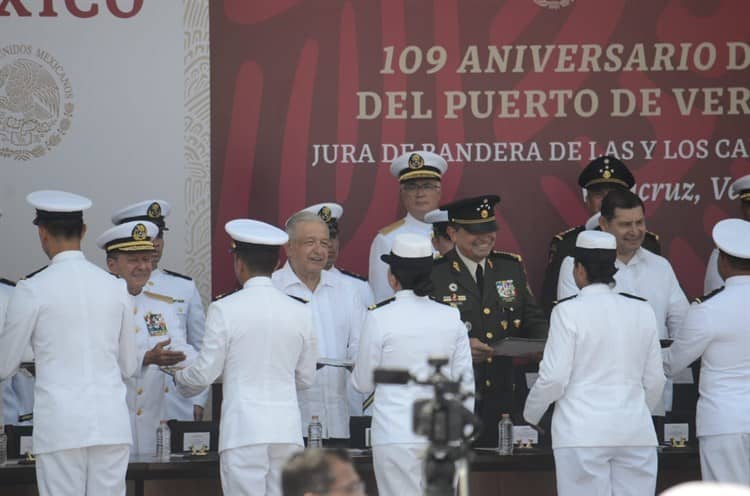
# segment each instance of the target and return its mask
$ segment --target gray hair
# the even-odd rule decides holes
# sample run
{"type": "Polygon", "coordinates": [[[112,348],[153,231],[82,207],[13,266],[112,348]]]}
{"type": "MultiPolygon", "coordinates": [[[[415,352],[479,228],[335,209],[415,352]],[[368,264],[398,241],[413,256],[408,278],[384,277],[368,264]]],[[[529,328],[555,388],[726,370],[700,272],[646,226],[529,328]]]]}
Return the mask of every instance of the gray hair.
{"type": "Polygon", "coordinates": [[[328,232],[328,226],[318,215],[308,211],[300,211],[291,216],[287,221],[285,225],[285,229],[290,239],[295,239],[296,229],[298,224],[309,222],[317,223],[326,228],[326,232],[328,232]]]}
{"type": "Polygon", "coordinates": [[[351,463],[351,460],[345,450],[339,449],[324,450],[320,449],[308,449],[294,454],[287,460],[282,469],[281,478],[282,489],[284,496],[302,496],[307,492],[327,493],[336,481],[332,469],[332,464],[337,460],[344,463],[351,463]]]}

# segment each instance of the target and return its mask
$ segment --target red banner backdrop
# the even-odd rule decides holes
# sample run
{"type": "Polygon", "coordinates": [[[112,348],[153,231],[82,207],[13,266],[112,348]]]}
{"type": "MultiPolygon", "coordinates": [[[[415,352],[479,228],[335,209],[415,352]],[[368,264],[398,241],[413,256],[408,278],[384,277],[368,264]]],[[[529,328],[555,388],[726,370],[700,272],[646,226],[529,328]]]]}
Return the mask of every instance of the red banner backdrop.
{"type": "Polygon", "coordinates": [[[500,194],[498,248],[523,254],[533,290],[540,288],[549,239],[560,230],[583,223],[587,217],[576,180],[581,168],[601,153],[618,155],[634,172],[637,192],[646,202],[648,228],[661,236],[662,246],[689,296],[700,295],[713,224],[719,219],[738,215],[738,204],[728,196],[731,179],[750,172],[748,129],[750,109],[750,28],[747,23],[750,6],[745,0],[704,1],[700,0],[400,0],[212,0],[211,4],[212,184],[213,282],[215,293],[235,287],[223,225],[234,217],[250,217],[281,225],[294,211],[324,200],[343,204],[340,266],[366,274],[369,245],[378,230],[403,215],[398,203],[398,182],[389,175],[388,163],[403,150],[433,146],[451,165],[443,180],[443,202],[468,195],[500,194]]]}

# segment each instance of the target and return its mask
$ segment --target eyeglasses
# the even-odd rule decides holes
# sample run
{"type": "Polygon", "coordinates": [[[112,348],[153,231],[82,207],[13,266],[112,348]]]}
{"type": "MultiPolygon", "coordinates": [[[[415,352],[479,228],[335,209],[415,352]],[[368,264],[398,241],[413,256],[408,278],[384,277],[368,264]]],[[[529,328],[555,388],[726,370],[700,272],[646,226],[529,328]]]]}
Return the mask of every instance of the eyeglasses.
{"type": "Polygon", "coordinates": [[[340,487],[334,487],[329,490],[326,494],[330,495],[337,494],[358,495],[362,495],[366,494],[366,484],[362,481],[354,481],[350,483],[340,487]]]}
{"type": "Polygon", "coordinates": [[[407,182],[401,186],[404,191],[410,192],[423,191],[427,192],[432,191],[436,191],[440,189],[440,184],[429,182],[431,183],[421,183],[407,182]]]}

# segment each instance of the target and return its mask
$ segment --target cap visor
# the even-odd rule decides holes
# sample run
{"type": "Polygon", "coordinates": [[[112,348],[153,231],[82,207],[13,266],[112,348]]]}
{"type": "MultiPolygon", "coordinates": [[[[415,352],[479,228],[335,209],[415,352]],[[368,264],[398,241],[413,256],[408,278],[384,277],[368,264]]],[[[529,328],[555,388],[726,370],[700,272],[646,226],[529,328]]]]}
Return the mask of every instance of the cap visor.
{"type": "Polygon", "coordinates": [[[492,220],[494,221],[480,223],[470,224],[464,224],[458,223],[459,226],[464,229],[468,232],[474,234],[481,234],[498,231],[497,230],[498,227],[496,221],[492,220]]]}

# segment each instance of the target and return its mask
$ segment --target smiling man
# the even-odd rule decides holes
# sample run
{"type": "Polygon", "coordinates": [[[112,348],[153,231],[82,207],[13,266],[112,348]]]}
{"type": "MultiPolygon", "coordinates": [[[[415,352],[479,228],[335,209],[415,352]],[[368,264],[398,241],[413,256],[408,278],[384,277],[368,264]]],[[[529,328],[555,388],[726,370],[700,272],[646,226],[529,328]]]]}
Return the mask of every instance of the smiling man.
{"type": "Polygon", "coordinates": [[[416,151],[403,154],[395,159],[391,164],[390,169],[391,174],[399,179],[400,187],[400,200],[407,213],[405,217],[381,229],[372,242],[369,260],[369,282],[372,288],[376,302],[384,300],[394,294],[387,277],[388,267],[381,259],[382,255],[389,253],[396,235],[406,233],[415,233],[430,239],[433,226],[424,219],[427,213],[437,208],[441,198],[441,179],[447,168],[447,163],[440,155],[426,151],[416,151]]]}
{"type": "Polygon", "coordinates": [[[548,324],[528,288],[525,270],[519,255],[494,251],[497,227],[494,209],[500,198],[494,194],[460,200],[440,208],[448,211],[449,224],[446,230],[456,247],[435,262],[432,278],[435,287],[432,296],[458,309],[469,334],[477,394],[476,410],[484,425],[476,445],[486,447],[497,447],[497,425],[502,413],[512,413],[517,421],[521,420],[520,413],[527,388],[520,373],[516,379],[511,357],[494,357],[492,345],[507,336],[534,338],[546,338],[548,324]]]}

